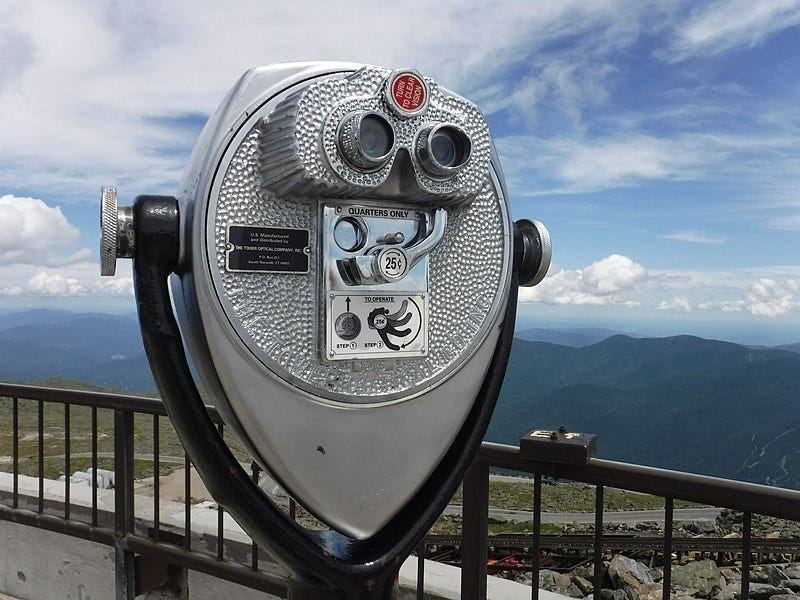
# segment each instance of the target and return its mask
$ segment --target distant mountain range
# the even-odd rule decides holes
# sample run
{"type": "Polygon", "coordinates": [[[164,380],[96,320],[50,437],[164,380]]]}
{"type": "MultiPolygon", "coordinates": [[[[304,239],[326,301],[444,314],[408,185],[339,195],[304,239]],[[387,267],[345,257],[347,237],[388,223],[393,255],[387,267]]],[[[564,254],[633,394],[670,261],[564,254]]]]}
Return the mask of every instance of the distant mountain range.
{"type": "Polygon", "coordinates": [[[134,316],[120,316],[97,313],[78,313],[67,311],[32,310],[0,316],[0,381],[36,381],[57,377],[85,381],[98,385],[133,392],[153,391],[155,387],[144,352],[138,321],[134,316]]]}
{"type": "Polygon", "coordinates": [[[754,349],[727,342],[714,341],[688,336],[637,339],[617,334],[598,343],[580,348],[515,339],[504,387],[487,435],[487,440],[515,444],[530,429],[555,429],[564,424],[569,430],[597,434],[600,457],[800,489],[800,354],[781,349],[754,349]]]}
{"type": "Polygon", "coordinates": [[[634,337],[643,337],[630,333],[601,328],[531,328],[515,331],[515,337],[523,340],[544,342],[573,347],[583,347],[597,343],[615,335],[624,334],[634,337]]]}
{"type": "MultiPolygon", "coordinates": [[[[515,445],[529,429],[554,429],[564,424],[569,430],[598,434],[598,457],[796,488],[800,489],[800,343],[776,348],[757,348],[687,336],[660,338],[636,338],[606,329],[530,329],[517,332],[505,383],[486,439],[515,445]]],[[[35,310],[0,316],[0,381],[39,381],[59,377],[135,393],[153,392],[155,386],[144,354],[137,317],[49,310],[35,310]]]]}

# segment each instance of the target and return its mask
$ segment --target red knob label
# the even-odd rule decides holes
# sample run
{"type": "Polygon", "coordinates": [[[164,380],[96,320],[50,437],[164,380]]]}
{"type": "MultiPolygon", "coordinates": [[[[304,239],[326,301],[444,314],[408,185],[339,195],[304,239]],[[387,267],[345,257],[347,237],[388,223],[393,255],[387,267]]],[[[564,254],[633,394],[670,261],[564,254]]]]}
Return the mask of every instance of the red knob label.
{"type": "Polygon", "coordinates": [[[424,81],[420,76],[415,73],[407,71],[403,71],[394,75],[389,81],[388,94],[390,101],[398,111],[404,114],[414,114],[421,111],[426,107],[428,98],[428,91],[424,81]]]}

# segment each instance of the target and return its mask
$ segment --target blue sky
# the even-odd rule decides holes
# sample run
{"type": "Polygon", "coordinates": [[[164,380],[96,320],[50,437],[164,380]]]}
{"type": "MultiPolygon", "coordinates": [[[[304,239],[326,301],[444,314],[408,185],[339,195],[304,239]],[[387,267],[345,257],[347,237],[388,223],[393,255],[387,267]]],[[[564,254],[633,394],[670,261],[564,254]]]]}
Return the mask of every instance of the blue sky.
{"type": "Polygon", "coordinates": [[[285,3],[227,2],[224,6],[205,2],[0,2],[0,310],[47,307],[124,312],[134,310],[129,264],[121,264],[117,278],[99,278],[97,260],[99,186],[116,185],[125,204],[141,192],[174,194],[193,143],[206,119],[238,76],[250,66],[296,60],[347,60],[391,67],[412,66],[477,103],[489,119],[509,185],[513,215],[545,221],[554,239],[554,265],[541,286],[522,292],[520,326],[587,325],[658,334],[690,333],[763,343],[796,342],[800,333],[800,1],[651,2],[560,0],[532,2],[315,2],[285,3]]]}

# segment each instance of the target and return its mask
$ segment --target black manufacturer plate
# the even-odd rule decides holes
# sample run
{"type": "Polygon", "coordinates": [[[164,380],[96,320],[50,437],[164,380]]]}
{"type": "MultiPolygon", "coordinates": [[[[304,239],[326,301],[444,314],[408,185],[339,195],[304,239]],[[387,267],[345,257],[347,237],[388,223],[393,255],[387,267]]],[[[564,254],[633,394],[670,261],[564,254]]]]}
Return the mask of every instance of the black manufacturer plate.
{"type": "Polygon", "coordinates": [[[308,273],[309,269],[309,257],[310,253],[309,240],[310,230],[238,225],[230,225],[227,231],[226,271],[232,272],[308,273]]]}

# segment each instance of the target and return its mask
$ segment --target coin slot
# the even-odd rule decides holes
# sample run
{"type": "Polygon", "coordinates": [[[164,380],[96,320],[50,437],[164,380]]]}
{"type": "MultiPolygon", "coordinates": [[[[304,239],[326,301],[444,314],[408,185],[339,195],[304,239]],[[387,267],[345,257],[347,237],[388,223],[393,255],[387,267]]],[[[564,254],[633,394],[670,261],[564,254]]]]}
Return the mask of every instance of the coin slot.
{"type": "Polygon", "coordinates": [[[366,239],[366,226],[362,221],[353,217],[343,217],[338,220],[334,227],[333,235],[335,242],[340,249],[346,252],[355,252],[361,249],[365,245],[366,239]]]}

